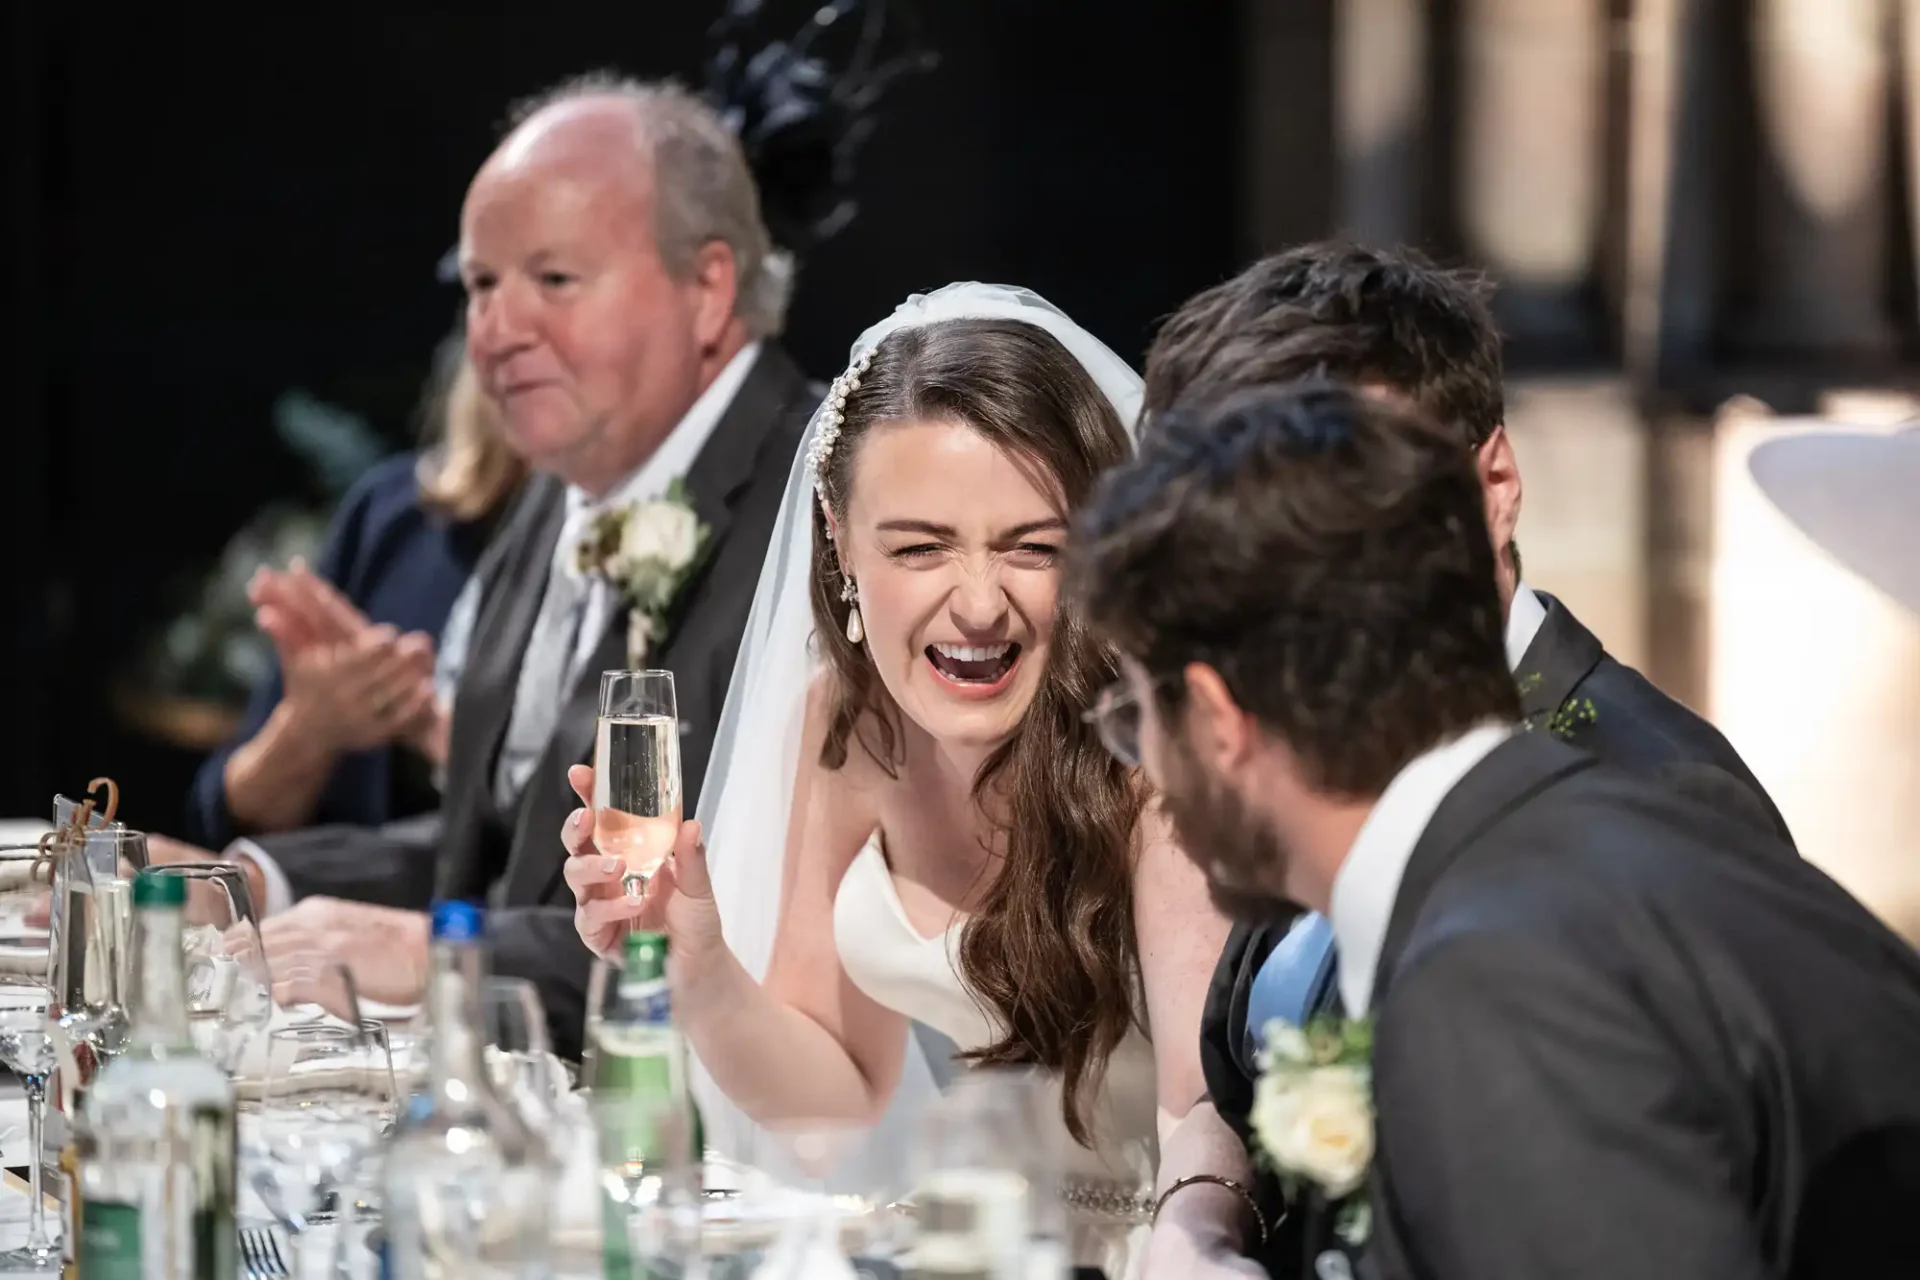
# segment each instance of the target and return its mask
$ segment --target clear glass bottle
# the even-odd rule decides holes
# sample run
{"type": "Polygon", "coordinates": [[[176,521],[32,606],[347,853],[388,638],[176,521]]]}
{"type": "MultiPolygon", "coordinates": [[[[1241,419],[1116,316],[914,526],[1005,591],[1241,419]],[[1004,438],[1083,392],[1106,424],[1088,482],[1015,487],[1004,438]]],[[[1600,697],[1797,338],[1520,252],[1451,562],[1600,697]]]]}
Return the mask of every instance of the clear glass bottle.
{"type": "Polygon", "coordinates": [[[429,1026],[427,1080],[399,1124],[384,1167],[385,1273],[395,1280],[538,1276],[546,1273],[552,1167],[546,1147],[495,1092],[484,1059],[485,1041],[478,1000],[484,977],[481,908],[464,902],[438,903],[433,910],[427,1010],[429,1026]]]}
{"type": "Polygon", "coordinates": [[[195,1050],[189,1022],[182,944],[186,882],[179,877],[142,874],[132,885],[138,963],[126,1048],[99,1072],[86,1092],[79,1119],[81,1207],[80,1273],[93,1280],[232,1280],[238,1264],[234,1219],[236,1144],[234,1092],[224,1070],[195,1050]]]}

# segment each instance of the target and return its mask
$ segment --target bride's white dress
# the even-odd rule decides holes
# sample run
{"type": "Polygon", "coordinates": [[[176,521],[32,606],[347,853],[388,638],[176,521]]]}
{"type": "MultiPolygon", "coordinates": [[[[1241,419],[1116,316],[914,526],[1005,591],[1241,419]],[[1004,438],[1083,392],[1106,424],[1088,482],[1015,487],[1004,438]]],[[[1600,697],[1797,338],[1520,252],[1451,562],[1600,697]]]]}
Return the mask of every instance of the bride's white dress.
{"type": "MultiPolygon", "coordinates": [[[[961,921],[935,937],[920,935],[906,913],[876,834],[853,860],[837,892],[834,908],[834,935],[841,962],[849,977],[874,1001],[939,1031],[963,1051],[983,1047],[1000,1039],[992,1018],[965,986],[956,964],[961,921]]],[[[1150,1197],[1157,1160],[1155,1072],[1150,1046],[1136,1027],[1111,1057],[1102,1088],[1091,1110],[1094,1147],[1082,1147],[1066,1135],[1056,1086],[1049,1114],[1061,1132],[1038,1138],[1064,1154],[1074,1265],[1100,1267],[1113,1280],[1134,1274],[1147,1228],[1120,1215],[1090,1207],[1104,1197],[1150,1197]]]]}

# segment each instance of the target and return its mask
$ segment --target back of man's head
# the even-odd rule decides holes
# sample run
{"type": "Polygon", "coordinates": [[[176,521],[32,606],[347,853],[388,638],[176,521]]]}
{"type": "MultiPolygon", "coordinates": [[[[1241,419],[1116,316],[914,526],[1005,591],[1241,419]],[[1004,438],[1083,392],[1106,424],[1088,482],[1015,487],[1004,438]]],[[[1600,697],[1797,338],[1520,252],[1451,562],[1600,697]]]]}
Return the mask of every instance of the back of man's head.
{"type": "Polygon", "coordinates": [[[516,104],[509,113],[509,131],[516,131],[543,114],[593,100],[612,99],[631,106],[638,129],[636,138],[651,160],[653,225],[658,249],[669,272],[678,278],[691,271],[701,247],[717,241],[730,248],[735,262],[736,311],[751,338],[777,336],[782,330],[793,281],[791,259],[773,246],[762,213],[758,191],[738,139],[713,107],[674,82],[650,82],[603,72],[577,77],[516,104]]]}
{"type": "Polygon", "coordinates": [[[1144,669],[1168,705],[1178,704],[1189,664],[1212,666],[1240,706],[1291,747],[1311,786],[1348,797],[1375,796],[1413,756],[1488,719],[1518,719],[1518,693],[1506,663],[1501,606],[1476,469],[1451,433],[1408,404],[1314,378],[1167,409],[1135,458],[1110,472],[1077,518],[1069,576],[1091,626],[1144,669]]]}
{"type": "Polygon", "coordinates": [[[1146,358],[1144,412],[1159,414],[1203,383],[1214,394],[1290,381],[1319,374],[1405,397],[1472,448],[1483,443],[1504,421],[1501,342],[1481,276],[1438,266],[1412,249],[1381,250],[1347,242],[1325,241],[1302,245],[1262,259],[1228,281],[1193,297],[1162,326],[1146,358]]]}

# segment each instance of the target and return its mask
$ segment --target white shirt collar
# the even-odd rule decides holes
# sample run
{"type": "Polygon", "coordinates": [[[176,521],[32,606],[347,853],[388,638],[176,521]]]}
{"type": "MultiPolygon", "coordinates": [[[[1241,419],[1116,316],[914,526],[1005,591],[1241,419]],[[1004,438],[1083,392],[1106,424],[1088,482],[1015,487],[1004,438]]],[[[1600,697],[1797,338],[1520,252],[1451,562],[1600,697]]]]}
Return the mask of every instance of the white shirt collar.
{"type": "Polygon", "coordinates": [[[1357,835],[1333,883],[1328,911],[1340,957],[1339,982],[1348,1017],[1362,1017],[1370,1005],[1375,975],[1399,887],[1416,845],[1440,804],[1467,773],[1518,729],[1514,723],[1497,723],[1475,728],[1418,756],[1402,768],[1379,797],[1357,835]]]}
{"type": "Polygon", "coordinates": [[[1523,582],[1519,582],[1509,608],[1505,631],[1505,646],[1510,668],[1517,673],[1547,616],[1544,602],[1523,582]]]}
{"type": "Polygon", "coordinates": [[[555,550],[555,566],[566,572],[574,572],[572,550],[594,514],[658,497],[678,478],[683,478],[694,464],[747,376],[762,347],[758,341],[749,343],[734,355],[645,462],[598,501],[576,486],[567,487],[565,525],[555,550]]]}

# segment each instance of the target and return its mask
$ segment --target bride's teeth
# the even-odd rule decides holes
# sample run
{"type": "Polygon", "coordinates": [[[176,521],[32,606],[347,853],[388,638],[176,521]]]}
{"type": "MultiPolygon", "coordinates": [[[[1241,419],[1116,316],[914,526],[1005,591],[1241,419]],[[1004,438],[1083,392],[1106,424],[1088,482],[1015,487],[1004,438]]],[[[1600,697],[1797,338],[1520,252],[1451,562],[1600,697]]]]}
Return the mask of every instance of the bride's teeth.
{"type": "Polygon", "coordinates": [[[932,646],[941,655],[951,660],[966,662],[978,662],[998,659],[1004,657],[1011,648],[1011,642],[1004,642],[996,645],[986,646],[965,646],[937,643],[932,646]]]}

